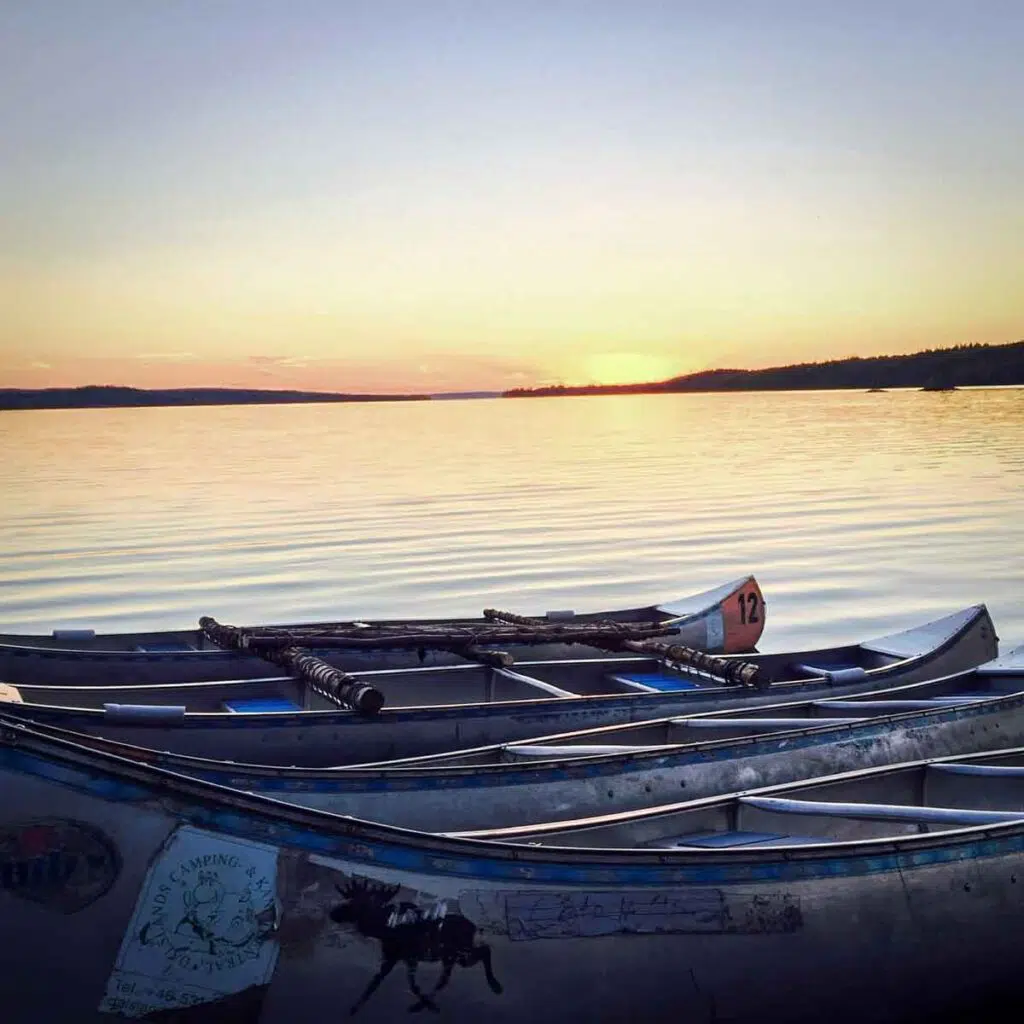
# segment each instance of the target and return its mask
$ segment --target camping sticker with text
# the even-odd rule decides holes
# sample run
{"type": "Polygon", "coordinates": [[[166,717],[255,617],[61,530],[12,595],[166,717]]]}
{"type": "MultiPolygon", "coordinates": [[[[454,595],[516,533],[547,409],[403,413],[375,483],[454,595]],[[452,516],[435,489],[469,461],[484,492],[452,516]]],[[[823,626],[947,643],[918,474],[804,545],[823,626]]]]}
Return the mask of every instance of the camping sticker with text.
{"type": "Polygon", "coordinates": [[[136,1017],[160,1008],[187,1006],[218,999],[269,981],[278,955],[277,848],[228,838],[184,827],[176,832],[148,874],[122,945],[100,1010],[136,1017]]]}

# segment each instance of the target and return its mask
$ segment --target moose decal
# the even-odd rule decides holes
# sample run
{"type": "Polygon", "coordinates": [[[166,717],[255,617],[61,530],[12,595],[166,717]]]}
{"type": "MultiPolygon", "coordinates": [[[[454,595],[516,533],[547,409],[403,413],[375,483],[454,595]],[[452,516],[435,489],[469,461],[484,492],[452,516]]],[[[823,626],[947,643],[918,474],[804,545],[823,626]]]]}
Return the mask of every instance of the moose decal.
{"type": "Polygon", "coordinates": [[[344,887],[335,885],[345,902],[333,908],[329,916],[335,923],[351,923],[359,934],[379,941],[381,948],[381,966],[350,1010],[350,1015],[357,1013],[399,961],[406,964],[408,987],[418,1000],[408,1008],[411,1013],[427,1008],[436,1013],[441,1012],[433,997],[449,983],[454,966],[470,967],[481,962],[489,986],[496,995],[504,990],[492,971],[490,946],[475,940],[476,926],[460,913],[448,914],[446,903],[438,902],[426,910],[408,902],[391,903],[401,888],[360,879],[351,879],[344,887]],[[432,990],[426,994],[417,983],[417,966],[425,962],[442,964],[442,971],[432,990]]]}

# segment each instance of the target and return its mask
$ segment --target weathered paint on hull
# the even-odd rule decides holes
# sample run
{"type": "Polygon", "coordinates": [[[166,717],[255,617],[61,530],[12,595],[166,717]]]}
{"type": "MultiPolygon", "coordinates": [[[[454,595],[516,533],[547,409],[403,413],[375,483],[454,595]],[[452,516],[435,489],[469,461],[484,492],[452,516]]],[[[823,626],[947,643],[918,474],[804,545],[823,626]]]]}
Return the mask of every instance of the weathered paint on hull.
{"type": "Polygon", "coordinates": [[[108,1022],[120,1016],[186,1024],[234,1021],[275,1024],[354,1017],[375,1024],[424,1010],[452,1023],[569,1024],[598,1021],[705,1022],[903,1022],[976,999],[1016,980],[1020,963],[1019,923],[1024,907],[1024,825],[972,829],[953,840],[927,837],[812,851],[717,853],[516,849],[394,832],[250,802],[230,794],[157,791],[141,772],[125,781],[95,765],[56,765],[22,748],[3,747],[0,763],[3,887],[0,891],[0,939],[5,961],[0,983],[6,1024],[35,1024],[42,1020],[108,1022]],[[80,828],[83,850],[95,850],[90,872],[38,881],[8,865],[48,854],[47,834],[32,824],[43,806],[48,819],[66,822],[60,841],[68,848],[80,828]],[[69,911],[66,889],[79,898],[69,911]]]}
{"type": "Polygon", "coordinates": [[[367,718],[345,711],[239,715],[221,714],[189,714],[173,725],[113,721],[102,712],[30,705],[16,711],[46,724],[138,745],[190,755],[261,764],[299,764],[310,767],[323,767],[429,754],[566,732],[702,712],[868,692],[889,685],[933,679],[975,667],[997,655],[997,644],[990,617],[985,611],[955,642],[912,667],[901,666],[880,672],[857,684],[782,683],[760,693],[724,688],[704,696],[672,694],[611,695],[433,707],[383,709],[378,716],[367,718]]]}
{"type": "Polygon", "coordinates": [[[426,770],[380,771],[349,770],[306,777],[287,776],[273,770],[243,774],[229,766],[190,770],[153,750],[138,754],[151,764],[225,786],[304,806],[397,826],[437,832],[493,828],[598,815],[671,803],[890,763],[1024,745],[1024,676],[1020,679],[1022,693],[970,707],[959,706],[831,728],[814,727],[811,719],[806,731],[679,747],[675,752],[570,760],[544,766],[527,764],[426,770]]]}

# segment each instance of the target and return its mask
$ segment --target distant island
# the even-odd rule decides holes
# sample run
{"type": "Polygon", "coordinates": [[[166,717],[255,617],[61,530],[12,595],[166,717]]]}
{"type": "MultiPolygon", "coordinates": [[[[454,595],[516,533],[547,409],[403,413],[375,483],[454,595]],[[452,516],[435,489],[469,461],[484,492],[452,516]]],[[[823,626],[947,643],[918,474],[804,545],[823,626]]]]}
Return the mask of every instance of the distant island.
{"type": "Polygon", "coordinates": [[[91,408],[117,408],[218,405],[412,401],[430,400],[428,395],[382,395],[327,393],[292,390],[273,390],[213,388],[147,389],[115,386],[90,385],[76,388],[0,389],[0,410],[91,408]]]}
{"type": "Polygon", "coordinates": [[[91,385],[72,388],[0,389],[0,410],[108,408],[272,404],[420,401],[498,397],[507,398],[584,395],[696,392],[854,389],[880,393],[890,388],[915,388],[925,391],[955,391],[958,387],[1024,385],[1024,340],[1000,345],[966,344],[944,349],[930,349],[908,355],[849,358],[818,363],[804,363],[757,370],[714,369],[676,377],[664,381],[616,385],[548,386],[497,391],[472,391],[426,394],[373,394],[222,388],[143,389],[110,385],[91,385]]]}
{"type": "Polygon", "coordinates": [[[550,386],[535,388],[518,388],[504,392],[503,397],[515,398],[572,395],[742,391],[852,389],[883,391],[888,388],[915,388],[931,391],[945,391],[964,386],[991,386],[1024,385],[1024,344],[1024,340],[1000,345],[966,344],[944,349],[929,349],[914,354],[863,358],[855,357],[818,363],[805,363],[757,370],[723,369],[703,371],[658,382],[620,385],[550,386]]]}

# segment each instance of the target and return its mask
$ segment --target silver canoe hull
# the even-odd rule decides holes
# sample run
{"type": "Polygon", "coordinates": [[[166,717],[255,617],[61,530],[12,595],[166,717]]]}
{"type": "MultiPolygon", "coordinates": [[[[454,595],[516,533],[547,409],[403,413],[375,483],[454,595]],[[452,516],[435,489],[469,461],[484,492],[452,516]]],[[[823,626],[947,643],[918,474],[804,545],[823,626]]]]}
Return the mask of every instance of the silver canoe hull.
{"type": "MultiPolygon", "coordinates": [[[[454,764],[307,771],[235,765],[209,760],[193,762],[147,749],[112,746],[112,753],[228,787],[324,811],[430,832],[498,828],[611,813],[713,796],[735,790],[783,783],[901,761],[989,750],[996,746],[1024,745],[1024,651],[1021,647],[1018,667],[1012,672],[984,666],[940,682],[917,686],[947,690],[978,690],[995,681],[991,697],[963,704],[938,702],[929,708],[905,712],[895,700],[893,713],[870,718],[853,717],[825,722],[807,718],[805,727],[774,731],[754,725],[733,729],[722,719],[733,738],[712,739],[723,730],[694,729],[707,740],[632,752],[578,757],[553,756],[538,762],[475,764],[472,753],[440,759],[454,764]]],[[[901,695],[915,687],[899,687],[901,695]]]]}
{"type": "MultiPolygon", "coordinates": [[[[117,708],[104,711],[31,704],[15,705],[17,714],[45,724],[132,744],[195,756],[258,764],[324,767],[400,758],[525,739],[538,736],[718,710],[755,708],[788,700],[861,693],[888,686],[942,677],[980,665],[998,654],[997,637],[985,605],[977,605],[917,628],[857,646],[872,647],[881,667],[862,673],[858,682],[842,683],[826,677],[774,684],[762,692],[723,686],[704,691],[561,697],[415,707],[386,707],[371,719],[346,711],[301,711],[293,713],[184,713],[154,716],[148,711],[127,715],[117,708]]],[[[800,660],[804,654],[754,655],[749,660],[800,660]]],[[[499,675],[506,670],[479,669],[499,675]]]]}
{"type": "MultiPolygon", "coordinates": [[[[268,676],[268,662],[258,657],[216,647],[198,630],[103,635],[57,630],[54,635],[23,636],[0,633],[0,680],[13,684],[153,684],[258,678],[268,676]]],[[[700,593],[658,605],[575,615],[573,621],[583,622],[607,618],[620,621],[655,620],[672,622],[675,631],[663,639],[711,653],[740,653],[754,650],[763,630],[766,617],[765,603],[756,579],[751,574],[700,593]]],[[[427,650],[422,658],[414,651],[390,650],[317,650],[319,656],[348,671],[466,663],[458,655],[438,650],[427,650]]],[[[603,651],[578,644],[550,644],[508,648],[521,661],[608,655],[603,651]]],[[[442,620],[467,625],[487,625],[482,619],[442,620]]],[[[423,619],[421,623],[443,621],[423,619]]]]}
{"type": "Polygon", "coordinates": [[[5,952],[2,988],[5,1024],[66,1020],[98,1024],[126,1017],[183,1024],[224,1021],[276,1024],[348,1018],[380,1024],[423,1010],[455,1024],[577,1024],[632,1020],[651,1022],[813,1022],[894,1024],[969,1005],[976,1020],[980,1000],[1015,985],[1019,971],[1019,922],[1024,911],[1024,823],[820,849],[755,852],[545,849],[433,837],[313,814],[57,747],[0,729],[0,944],[5,952]]]}

